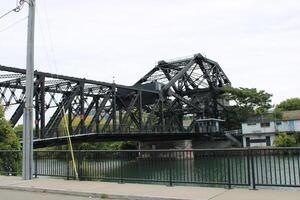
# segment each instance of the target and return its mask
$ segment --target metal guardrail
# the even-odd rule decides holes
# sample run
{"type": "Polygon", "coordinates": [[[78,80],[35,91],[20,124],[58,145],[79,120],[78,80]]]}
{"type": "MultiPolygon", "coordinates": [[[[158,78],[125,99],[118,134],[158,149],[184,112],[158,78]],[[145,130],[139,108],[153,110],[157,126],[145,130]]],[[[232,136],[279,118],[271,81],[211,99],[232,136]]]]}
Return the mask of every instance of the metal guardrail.
{"type": "MultiPolygon", "coordinates": [[[[199,150],[133,150],[107,151],[101,150],[91,151],[74,151],[76,166],[80,180],[100,180],[124,182],[149,183],[165,183],[170,185],[177,184],[196,184],[216,186],[217,185],[224,185],[230,188],[233,186],[246,186],[254,189],[258,186],[289,187],[300,187],[300,148],[275,148],[253,149],[221,149],[199,150]]],[[[47,176],[64,177],[67,179],[75,179],[75,175],[69,151],[34,151],[34,176],[47,176]]],[[[21,151],[0,151],[0,173],[8,175],[20,175],[21,151]]]]}

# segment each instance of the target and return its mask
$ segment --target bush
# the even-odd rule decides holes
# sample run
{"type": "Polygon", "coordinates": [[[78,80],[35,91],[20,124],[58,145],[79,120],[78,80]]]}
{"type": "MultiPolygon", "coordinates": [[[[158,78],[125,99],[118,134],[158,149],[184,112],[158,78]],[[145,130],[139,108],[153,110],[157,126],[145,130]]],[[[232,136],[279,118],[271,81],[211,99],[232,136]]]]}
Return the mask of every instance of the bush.
{"type": "Polygon", "coordinates": [[[14,173],[15,175],[17,172],[19,168],[20,170],[20,153],[18,152],[13,151],[15,150],[20,150],[20,145],[19,140],[9,122],[6,120],[4,114],[3,109],[0,105],[0,150],[9,150],[7,151],[0,151],[0,172],[14,173]]]}
{"type": "Polygon", "coordinates": [[[292,136],[287,134],[288,133],[281,133],[275,137],[273,144],[277,147],[291,147],[296,145],[296,141],[295,137],[292,136]]]}
{"type": "Polygon", "coordinates": [[[298,132],[294,134],[294,136],[296,140],[297,144],[300,144],[300,132],[298,132]]]}

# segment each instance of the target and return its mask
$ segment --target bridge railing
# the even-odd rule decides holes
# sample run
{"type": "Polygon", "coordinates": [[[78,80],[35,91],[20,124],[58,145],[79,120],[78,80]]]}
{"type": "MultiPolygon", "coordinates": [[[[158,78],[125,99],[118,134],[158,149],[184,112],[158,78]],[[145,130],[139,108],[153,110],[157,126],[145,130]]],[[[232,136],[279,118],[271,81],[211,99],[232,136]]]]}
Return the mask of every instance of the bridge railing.
{"type": "MultiPolygon", "coordinates": [[[[71,159],[71,155],[69,151],[34,151],[34,176],[48,176],[63,177],[67,179],[75,179],[77,171],[79,179],[84,180],[101,180],[123,182],[148,183],[162,183],[171,185],[176,184],[197,184],[214,186],[221,185],[226,186],[229,188],[236,185],[255,188],[258,186],[300,187],[300,148],[274,148],[252,149],[239,149],[183,150],[130,150],[110,151],[98,150],[74,151],[75,159],[75,166],[71,159]]],[[[0,168],[1,174],[10,175],[20,175],[21,171],[20,165],[21,159],[21,151],[0,151],[0,168]]]]}

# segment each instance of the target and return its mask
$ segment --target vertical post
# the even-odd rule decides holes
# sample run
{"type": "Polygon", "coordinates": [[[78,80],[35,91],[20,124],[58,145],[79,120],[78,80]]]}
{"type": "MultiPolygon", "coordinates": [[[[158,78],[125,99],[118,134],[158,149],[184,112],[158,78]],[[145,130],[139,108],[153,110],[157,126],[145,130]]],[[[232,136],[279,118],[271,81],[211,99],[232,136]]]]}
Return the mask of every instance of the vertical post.
{"type": "Polygon", "coordinates": [[[40,111],[40,121],[41,125],[40,129],[41,129],[40,133],[40,137],[43,138],[44,138],[45,128],[45,77],[43,76],[39,78],[43,79],[41,80],[40,97],[40,108],[41,106],[40,111]]]}
{"type": "MultiPolygon", "coordinates": [[[[172,175],[172,167],[174,166],[171,165],[172,161],[172,156],[171,158],[172,154],[172,153],[171,150],[168,154],[169,158],[169,165],[168,163],[169,171],[169,186],[173,186],[172,175]]],[[[186,159],[185,157],[184,159],[186,159]]]]}
{"type": "Polygon", "coordinates": [[[77,154],[78,162],[77,160],[78,164],[77,168],[78,170],[78,180],[81,180],[83,174],[81,173],[83,172],[82,167],[82,158],[83,160],[82,156],[82,152],[80,151],[78,151],[78,156],[77,154]]]}
{"type": "MultiPolygon", "coordinates": [[[[96,119],[96,123],[95,121],[96,125],[96,133],[100,133],[100,129],[99,125],[100,121],[99,120],[99,115],[96,119]]],[[[95,107],[96,113],[98,111],[99,107],[99,98],[97,97],[95,105],[95,107]]]]}
{"type": "Polygon", "coordinates": [[[72,104],[70,104],[68,110],[68,124],[69,134],[72,135],[73,135],[72,118],[73,116],[71,115],[73,114],[72,111],[72,104]]]}
{"type": "Polygon", "coordinates": [[[34,158],[35,168],[34,167],[35,171],[34,175],[35,173],[35,178],[37,178],[37,172],[38,174],[37,170],[38,172],[37,168],[38,156],[36,150],[34,153],[34,158]]]}
{"type": "Polygon", "coordinates": [[[229,158],[230,154],[230,151],[226,152],[228,153],[227,156],[227,168],[228,182],[228,189],[231,189],[231,169],[230,166],[231,168],[230,161],[230,156],[229,158]]]}
{"type": "Polygon", "coordinates": [[[160,124],[161,128],[160,126],[160,131],[163,132],[164,130],[164,115],[163,111],[164,113],[163,108],[163,101],[161,97],[159,104],[160,102],[160,124]]]}
{"type": "Polygon", "coordinates": [[[119,112],[119,130],[121,133],[123,129],[122,124],[122,111],[120,107],[119,112]]]}
{"type": "Polygon", "coordinates": [[[123,175],[124,171],[123,173],[124,168],[123,170],[124,164],[123,165],[124,159],[124,152],[122,151],[120,151],[121,157],[121,175],[120,180],[121,178],[121,183],[124,183],[124,179],[123,175]]]}
{"type": "Polygon", "coordinates": [[[142,110],[143,112],[142,106],[143,108],[142,95],[142,91],[139,91],[139,117],[138,115],[139,119],[138,122],[139,120],[139,129],[140,133],[141,133],[143,129],[142,110]]]}
{"type": "Polygon", "coordinates": [[[26,99],[25,101],[24,118],[23,141],[23,157],[22,168],[23,166],[22,175],[23,180],[31,180],[32,176],[33,154],[33,92],[34,84],[33,86],[34,72],[34,33],[35,11],[35,0],[30,0],[28,4],[29,4],[28,24],[27,43],[27,47],[26,70],[26,90],[25,95],[26,99]]]}
{"type": "Polygon", "coordinates": [[[253,150],[252,149],[250,154],[251,156],[251,165],[252,179],[252,189],[255,190],[256,188],[255,172],[254,165],[253,150]]]}
{"type": "MultiPolygon", "coordinates": [[[[36,138],[40,138],[40,91],[38,88],[35,95],[35,136],[36,138]]],[[[40,79],[39,75],[38,77],[37,75],[37,79],[40,79]]]]}
{"type": "Polygon", "coordinates": [[[250,161],[251,163],[250,158],[250,149],[247,149],[247,173],[248,181],[248,185],[251,186],[251,170],[250,161]]]}
{"type": "Polygon", "coordinates": [[[82,80],[80,83],[80,101],[79,99],[80,103],[80,134],[84,134],[85,132],[85,124],[84,111],[85,113],[84,104],[84,83],[82,80]]]}
{"type": "Polygon", "coordinates": [[[69,153],[70,152],[66,151],[66,156],[65,154],[66,158],[66,165],[67,179],[68,181],[70,178],[70,171],[69,167],[70,169],[69,164],[69,153]]]}
{"type": "Polygon", "coordinates": [[[113,88],[113,98],[112,96],[113,100],[113,113],[112,111],[113,119],[113,133],[117,132],[116,131],[116,88],[114,83],[112,90],[113,88]]]}

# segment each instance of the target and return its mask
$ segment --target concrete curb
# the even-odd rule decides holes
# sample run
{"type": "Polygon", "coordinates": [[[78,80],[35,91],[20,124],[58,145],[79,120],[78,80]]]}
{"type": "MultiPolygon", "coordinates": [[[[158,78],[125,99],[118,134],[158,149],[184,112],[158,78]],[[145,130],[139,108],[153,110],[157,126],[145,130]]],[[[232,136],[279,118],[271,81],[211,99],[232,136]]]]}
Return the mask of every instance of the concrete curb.
{"type": "MultiPolygon", "coordinates": [[[[100,193],[90,192],[85,192],[75,191],[63,190],[55,189],[43,188],[29,187],[15,186],[17,185],[11,186],[2,186],[4,185],[0,186],[0,189],[13,190],[17,191],[36,192],[54,194],[66,195],[73,196],[90,197],[104,199],[110,199],[131,200],[188,200],[186,199],[168,197],[150,196],[139,196],[131,195],[113,194],[109,194],[98,192],[100,193]]],[[[206,199],[196,199],[199,200],[208,200],[206,199]]]]}

